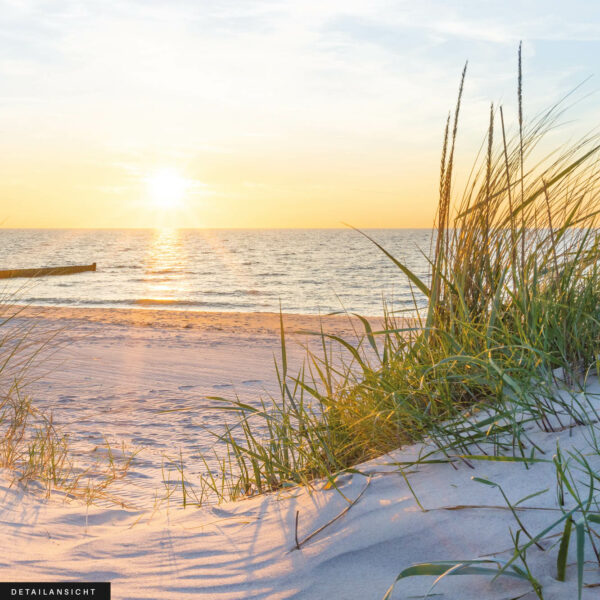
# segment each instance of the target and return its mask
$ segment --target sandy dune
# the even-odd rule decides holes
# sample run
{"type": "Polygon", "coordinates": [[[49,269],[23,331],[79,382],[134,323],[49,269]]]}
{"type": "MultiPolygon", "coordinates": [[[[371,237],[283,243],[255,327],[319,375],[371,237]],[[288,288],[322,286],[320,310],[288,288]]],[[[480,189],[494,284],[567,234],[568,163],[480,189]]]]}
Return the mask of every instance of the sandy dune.
{"type": "MultiPolygon", "coordinates": [[[[67,579],[76,580],[112,580],[114,598],[157,599],[162,598],[245,599],[380,599],[398,571],[417,561],[476,558],[492,554],[498,558],[509,559],[511,519],[507,511],[496,507],[502,502],[489,488],[470,480],[474,472],[465,466],[429,465],[409,473],[410,482],[426,512],[420,510],[402,478],[388,465],[389,461],[414,458],[418,448],[409,448],[361,467],[366,476],[345,477],[340,488],[349,499],[355,499],[371,481],[362,498],[342,517],[295,551],[295,514],[299,511],[299,536],[301,540],[338,515],[348,504],[335,490],[302,490],[203,509],[166,507],[156,512],[87,506],[75,502],[45,501],[5,485],[0,488],[0,548],[4,576],[27,580],[67,579]],[[484,508],[448,510],[458,505],[480,505],[484,508]]],[[[526,583],[503,577],[492,583],[488,577],[463,576],[447,578],[435,590],[434,598],[458,600],[535,599],[526,583]]],[[[539,463],[527,471],[521,465],[496,463],[478,467],[475,473],[503,484],[513,501],[546,487],[553,475],[551,466],[539,463]]],[[[566,583],[555,581],[555,549],[544,553],[530,550],[529,562],[543,584],[545,600],[575,599],[575,568],[570,566],[566,583]]],[[[534,435],[534,441],[550,453],[559,438],[565,450],[583,444],[582,432],[534,435]]],[[[394,596],[396,600],[424,597],[433,578],[412,578],[398,584],[394,596]]],[[[534,509],[521,515],[531,530],[539,531],[555,517],[553,513],[534,509]]],[[[550,491],[524,504],[541,508],[555,508],[556,496],[550,491]]],[[[597,568],[591,563],[583,578],[587,585],[599,582],[597,568]]],[[[598,597],[594,587],[584,589],[585,600],[598,597]]]]}
{"type": "MultiPolygon", "coordinates": [[[[121,489],[130,507],[112,505],[88,506],[77,500],[65,501],[58,495],[50,500],[8,485],[9,477],[0,478],[0,577],[6,580],[111,580],[115,599],[329,599],[360,600],[381,598],[400,570],[417,561],[470,559],[490,555],[505,559],[510,558],[510,529],[516,526],[496,490],[472,481],[473,474],[501,483],[513,501],[550,486],[554,476],[551,463],[538,463],[528,470],[516,463],[479,463],[473,471],[464,465],[430,464],[408,471],[409,480],[425,511],[420,509],[405,481],[390,462],[415,458],[420,448],[410,447],[362,466],[362,475],[343,476],[340,487],[350,501],[365,493],[347,513],[295,551],[295,518],[299,514],[298,538],[302,540],[349,506],[340,493],[317,484],[315,491],[299,489],[219,506],[183,509],[177,501],[163,502],[154,510],[149,500],[160,483],[160,455],[182,447],[191,465],[196,447],[207,444],[202,427],[220,418],[207,407],[206,395],[239,392],[252,399],[275,389],[271,357],[278,347],[276,315],[173,315],[163,311],[87,311],[51,309],[22,319],[36,319],[40,332],[60,326],[65,345],[53,359],[53,369],[30,386],[37,402],[53,409],[58,422],[72,433],[74,446],[83,454],[106,437],[145,447],[127,485],[121,489]],[[481,508],[449,510],[460,505],[477,505],[481,508]],[[160,411],[176,406],[188,410],[165,413],[160,411]]],[[[512,578],[449,577],[434,589],[434,598],[460,600],[536,598],[528,585],[512,578]]],[[[528,558],[534,572],[541,576],[545,600],[576,598],[574,553],[565,584],[555,581],[556,550],[549,541],[547,552],[530,551],[528,558]]],[[[585,429],[576,427],[557,433],[530,432],[533,440],[551,457],[558,439],[563,449],[585,448],[585,429]]],[[[412,578],[397,584],[394,599],[423,598],[433,578],[412,578]]],[[[521,513],[529,529],[539,531],[555,517],[552,511],[532,510],[521,513]]],[[[554,488],[524,503],[524,507],[557,508],[554,488]]],[[[583,577],[586,584],[598,583],[598,570],[591,562],[583,577]]],[[[332,320],[326,326],[349,334],[346,320],[332,320]]],[[[290,318],[297,327],[316,324],[313,318],[290,318]]],[[[585,600],[598,597],[597,587],[584,589],[585,600]]],[[[292,351],[293,361],[301,361],[302,349],[292,351]]],[[[588,392],[600,393],[596,382],[588,392]]]]}

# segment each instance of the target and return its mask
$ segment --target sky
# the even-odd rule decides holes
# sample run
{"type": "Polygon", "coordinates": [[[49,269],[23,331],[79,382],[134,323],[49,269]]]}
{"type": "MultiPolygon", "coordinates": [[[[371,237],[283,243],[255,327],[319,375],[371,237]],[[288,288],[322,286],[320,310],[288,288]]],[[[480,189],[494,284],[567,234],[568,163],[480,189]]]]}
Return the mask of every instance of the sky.
{"type": "Polygon", "coordinates": [[[600,2],[511,1],[265,0],[66,0],[50,1],[0,0],[0,227],[339,227],[346,223],[359,227],[430,227],[434,214],[443,129],[448,110],[454,105],[462,66],[469,59],[457,158],[461,170],[467,171],[485,134],[490,101],[503,104],[507,115],[515,115],[518,41],[523,40],[525,115],[533,115],[591,76],[579,93],[581,100],[568,116],[565,137],[599,125],[600,2]]]}

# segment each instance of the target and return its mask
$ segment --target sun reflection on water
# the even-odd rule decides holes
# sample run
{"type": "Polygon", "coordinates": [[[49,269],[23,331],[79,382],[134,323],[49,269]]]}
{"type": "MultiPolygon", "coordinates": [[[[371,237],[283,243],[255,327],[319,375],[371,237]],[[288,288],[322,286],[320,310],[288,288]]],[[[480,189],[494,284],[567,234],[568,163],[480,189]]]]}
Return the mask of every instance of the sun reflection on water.
{"type": "Polygon", "coordinates": [[[188,250],[184,242],[181,230],[173,228],[161,228],[155,230],[153,239],[148,251],[145,267],[145,291],[144,298],[140,300],[141,304],[150,300],[165,303],[174,302],[190,295],[190,278],[185,266],[189,264],[188,250]]]}

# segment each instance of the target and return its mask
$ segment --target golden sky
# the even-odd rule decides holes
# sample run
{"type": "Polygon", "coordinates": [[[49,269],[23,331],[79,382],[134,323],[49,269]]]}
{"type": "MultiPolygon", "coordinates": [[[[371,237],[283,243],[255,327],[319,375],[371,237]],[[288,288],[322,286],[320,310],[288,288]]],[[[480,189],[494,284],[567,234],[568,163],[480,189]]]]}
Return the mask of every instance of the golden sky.
{"type": "MultiPolygon", "coordinates": [[[[489,100],[501,101],[514,113],[517,40],[524,39],[526,108],[531,112],[558,97],[593,72],[600,37],[598,8],[591,2],[561,4],[504,2],[497,12],[492,3],[431,1],[415,2],[381,0],[317,2],[313,0],[181,1],[100,0],[51,2],[0,0],[0,199],[0,227],[336,227],[349,223],[361,227],[428,227],[434,215],[442,131],[448,109],[452,107],[464,59],[470,58],[459,152],[467,170],[485,133],[489,100]],[[517,6],[521,16],[518,26],[511,17],[517,6]]],[[[585,105],[579,116],[596,116],[585,105]]]]}

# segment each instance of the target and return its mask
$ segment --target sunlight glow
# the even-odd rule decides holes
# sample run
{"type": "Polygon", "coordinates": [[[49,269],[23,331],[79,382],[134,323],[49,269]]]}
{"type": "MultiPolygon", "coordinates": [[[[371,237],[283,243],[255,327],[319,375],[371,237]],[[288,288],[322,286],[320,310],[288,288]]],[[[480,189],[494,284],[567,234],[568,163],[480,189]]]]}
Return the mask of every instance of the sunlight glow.
{"type": "Polygon", "coordinates": [[[146,178],[146,187],[148,199],[156,208],[165,209],[173,209],[179,207],[183,202],[190,186],[190,182],[179,174],[176,170],[168,168],[164,168],[154,172],[146,178]]]}

